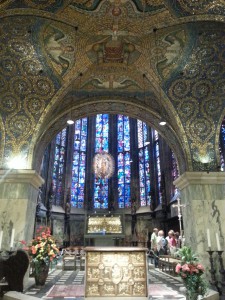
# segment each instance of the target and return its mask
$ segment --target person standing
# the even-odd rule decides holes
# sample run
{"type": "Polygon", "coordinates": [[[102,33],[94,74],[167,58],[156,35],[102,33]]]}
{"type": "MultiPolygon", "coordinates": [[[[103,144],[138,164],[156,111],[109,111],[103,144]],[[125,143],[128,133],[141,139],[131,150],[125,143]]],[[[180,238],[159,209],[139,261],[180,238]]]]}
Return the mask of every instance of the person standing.
{"type": "Polygon", "coordinates": [[[158,228],[154,228],[153,231],[152,235],[151,236],[151,250],[153,251],[154,257],[154,263],[155,267],[158,267],[158,261],[157,256],[158,258],[157,249],[157,242],[158,232],[158,228]]]}

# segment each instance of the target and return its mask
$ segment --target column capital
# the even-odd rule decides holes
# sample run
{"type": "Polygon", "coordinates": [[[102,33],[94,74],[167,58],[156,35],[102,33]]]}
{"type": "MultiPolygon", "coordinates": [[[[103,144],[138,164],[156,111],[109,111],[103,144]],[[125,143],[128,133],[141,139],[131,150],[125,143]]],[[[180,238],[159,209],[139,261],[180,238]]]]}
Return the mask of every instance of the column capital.
{"type": "Polygon", "coordinates": [[[5,169],[1,169],[0,172],[0,184],[3,183],[26,183],[30,184],[36,188],[37,189],[44,183],[44,179],[34,170],[26,169],[19,170],[21,169],[15,169],[9,170],[5,169]]]}
{"type": "Polygon", "coordinates": [[[225,184],[225,172],[208,172],[210,173],[204,172],[185,172],[178,178],[172,183],[181,190],[186,187],[190,186],[191,185],[220,185],[225,184]]]}

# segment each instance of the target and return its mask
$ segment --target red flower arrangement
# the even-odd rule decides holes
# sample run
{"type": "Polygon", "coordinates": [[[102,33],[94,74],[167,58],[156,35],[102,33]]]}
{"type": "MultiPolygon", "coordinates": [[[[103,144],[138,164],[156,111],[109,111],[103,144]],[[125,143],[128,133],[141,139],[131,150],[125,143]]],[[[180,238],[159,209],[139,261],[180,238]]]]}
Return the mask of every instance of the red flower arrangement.
{"type": "Polygon", "coordinates": [[[38,262],[47,264],[55,259],[59,251],[59,250],[56,245],[54,237],[52,237],[50,233],[50,229],[47,227],[43,227],[41,225],[37,231],[38,235],[34,238],[28,246],[28,253],[31,257],[34,263],[38,262]]]}
{"type": "Polygon", "coordinates": [[[197,257],[193,252],[191,248],[186,246],[180,249],[179,248],[178,254],[181,258],[181,263],[178,263],[175,270],[178,275],[182,278],[185,286],[187,295],[190,299],[194,299],[194,295],[200,295],[204,296],[207,292],[207,284],[206,280],[201,276],[204,274],[205,270],[203,266],[198,262],[198,258],[197,257]]]}

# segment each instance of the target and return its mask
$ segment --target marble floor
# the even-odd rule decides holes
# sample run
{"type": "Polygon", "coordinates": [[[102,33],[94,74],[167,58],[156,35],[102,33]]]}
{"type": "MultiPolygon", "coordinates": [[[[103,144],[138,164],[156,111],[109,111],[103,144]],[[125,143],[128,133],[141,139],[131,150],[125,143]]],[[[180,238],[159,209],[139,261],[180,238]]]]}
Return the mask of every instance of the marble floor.
{"type": "MultiPolygon", "coordinates": [[[[61,289],[66,286],[72,286],[77,285],[78,288],[82,287],[84,283],[84,271],[76,270],[78,271],[67,270],[63,271],[60,269],[55,269],[50,272],[46,283],[44,287],[40,288],[31,285],[31,287],[25,291],[25,294],[38,298],[45,299],[52,299],[56,300],[69,299],[82,300],[85,298],[82,296],[71,296],[63,297],[61,294],[61,297],[50,297],[54,294],[51,293],[53,286],[59,285],[61,289]]],[[[172,300],[174,299],[185,300],[186,298],[182,292],[183,286],[181,281],[160,271],[159,269],[155,269],[151,267],[148,272],[148,287],[149,295],[148,300],[172,300]]],[[[106,299],[111,300],[111,298],[109,297],[106,299]]],[[[135,298],[131,298],[135,300],[135,298]]]]}

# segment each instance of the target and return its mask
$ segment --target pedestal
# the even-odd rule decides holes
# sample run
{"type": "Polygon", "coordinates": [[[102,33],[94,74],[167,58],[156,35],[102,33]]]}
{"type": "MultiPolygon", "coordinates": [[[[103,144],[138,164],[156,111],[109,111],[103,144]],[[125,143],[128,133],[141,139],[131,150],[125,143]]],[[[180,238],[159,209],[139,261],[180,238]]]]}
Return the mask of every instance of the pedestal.
{"type": "MultiPolygon", "coordinates": [[[[207,250],[209,250],[209,243],[207,237],[207,228],[210,236],[211,246],[212,251],[219,250],[217,249],[216,232],[218,235],[220,240],[221,248],[224,249],[225,228],[224,224],[225,220],[225,172],[186,172],[173,182],[181,191],[180,199],[182,205],[186,205],[182,210],[185,241],[185,245],[191,246],[194,251],[201,259],[202,264],[210,270],[210,265],[207,250]]],[[[208,278],[210,275],[208,271],[208,278]]]]}
{"type": "Polygon", "coordinates": [[[14,228],[14,234],[12,250],[15,250],[19,245],[19,241],[24,240],[29,243],[33,237],[33,233],[34,227],[37,199],[39,191],[39,187],[43,184],[44,180],[33,170],[0,170],[0,182],[1,180],[0,189],[0,231],[3,231],[1,250],[10,250],[10,243],[12,235],[12,231],[14,228]]]}

